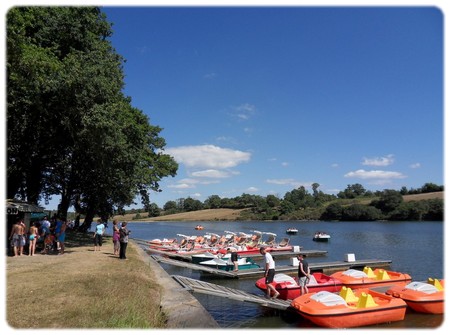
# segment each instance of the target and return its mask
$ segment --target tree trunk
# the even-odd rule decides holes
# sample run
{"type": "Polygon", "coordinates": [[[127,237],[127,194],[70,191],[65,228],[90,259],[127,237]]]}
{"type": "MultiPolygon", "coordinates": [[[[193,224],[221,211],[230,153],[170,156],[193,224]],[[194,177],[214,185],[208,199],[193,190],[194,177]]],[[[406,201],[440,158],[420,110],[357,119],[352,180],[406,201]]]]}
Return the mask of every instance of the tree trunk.
{"type": "Polygon", "coordinates": [[[90,229],[95,213],[95,211],[90,209],[88,209],[83,224],[79,226],[79,231],[86,232],[90,229]]]}

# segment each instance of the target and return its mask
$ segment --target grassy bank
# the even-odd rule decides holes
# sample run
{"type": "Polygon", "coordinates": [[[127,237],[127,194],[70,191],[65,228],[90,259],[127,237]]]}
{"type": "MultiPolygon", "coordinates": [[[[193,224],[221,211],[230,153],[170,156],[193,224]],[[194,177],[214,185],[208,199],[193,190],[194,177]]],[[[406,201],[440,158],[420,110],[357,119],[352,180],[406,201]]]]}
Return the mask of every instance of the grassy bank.
{"type": "Polygon", "coordinates": [[[154,279],[152,269],[139,254],[136,246],[129,242],[127,253],[128,261],[120,260],[114,255],[111,238],[107,237],[101,251],[94,252],[91,234],[68,232],[65,255],[46,255],[7,257],[6,264],[6,320],[10,327],[19,329],[64,328],[164,328],[166,318],[160,311],[160,288],[154,279]]]}

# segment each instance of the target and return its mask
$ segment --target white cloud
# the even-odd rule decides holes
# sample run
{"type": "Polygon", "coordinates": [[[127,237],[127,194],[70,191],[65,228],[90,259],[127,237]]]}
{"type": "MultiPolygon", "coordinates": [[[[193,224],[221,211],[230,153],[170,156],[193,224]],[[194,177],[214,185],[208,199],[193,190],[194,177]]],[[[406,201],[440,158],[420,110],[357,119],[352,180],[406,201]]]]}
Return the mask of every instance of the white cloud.
{"type": "Polygon", "coordinates": [[[390,165],[394,163],[394,155],[391,154],[384,157],[364,158],[362,164],[362,165],[371,166],[386,166],[390,165]]]}
{"type": "Polygon", "coordinates": [[[290,178],[286,179],[267,179],[266,182],[270,184],[283,185],[288,185],[292,186],[296,188],[301,187],[299,186],[309,187],[311,186],[313,182],[300,182],[290,178]]]}
{"type": "Polygon", "coordinates": [[[254,187],[251,187],[247,188],[246,192],[250,193],[254,193],[258,191],[258,188],[254,187]]]}
{"type": "Polygon", "coordinates": [[[235,110],[239,112],[244,113],[247,115],[249,114],[253,114],[256,110],[256,108],[254,105],[247,103],[246,103],[239,106],[235,107],[235,110]]]}
{"type": "Polygon", "coordinates": [[[284,185],[291,185],[296,182],[295,181],[294,179],[267,179],[266,182],[271,184],[284,185]]]}
{"type": "Polygon", "coordinates": [[[227,178],[233,175],[236,175],[240,173],[236,172],[225,170],[207,169],[209,170],[196,171],[191,173],[192,177],[209,178],[227,178]]]}
{"type": "Polygon", "coordinates": [[[181,183],[177,184],[174,184],[166,186],[169,188],[182,189],[192,188],[193,186],[193,185],[185,183],[181,183]]]}
{"type": "Polygon", "coordinates": [[[368,171],[361,169],[359,170],[350,172],[346,174],[345,173],[345,177],[350,178],[354,178],[368,180],[376,180],[374,179],[382,180],[399,179],[406,178],[406,176],[399,172],[392,171],[374,170],[368,171]]]}
{"type": "Polygon", "coordinates": [[[287,162],[283,162],[282,161],[281,166],[286,167],[290,164],[287,162]]]}
{"type": "Polygon", "coordinates": [[[331,166],[331,167],[336,168],[340,167],[339,166],[339,164],[335,163],[334,162],[331,166]]]}
{"type": "Polygon", "coordinates": [[[249,120],[256,112],[256,108],[253,104],[245,103],[238,106],[232,107],[232,110],[231,115],[236,118],[240,120],[245,121],[249,120]]]}
{"type": "Polygon", "coordinates": [[[413,165],[412,163],[409,167],[412,169],[416,169],[421,167],[421,164],[419,163],[414,163],[413,165]]]}
{"type": "Polygon", "coordinates": [[[251,157],[251,153],[210,145],[199,145],[197,146],[184,146],[169,148],[165,149],[165,153],[171,155],[179,163],[185,164],[188,167],[195,167],[217,169],[223,169],[230,168],[249,161],[251,157]]]}

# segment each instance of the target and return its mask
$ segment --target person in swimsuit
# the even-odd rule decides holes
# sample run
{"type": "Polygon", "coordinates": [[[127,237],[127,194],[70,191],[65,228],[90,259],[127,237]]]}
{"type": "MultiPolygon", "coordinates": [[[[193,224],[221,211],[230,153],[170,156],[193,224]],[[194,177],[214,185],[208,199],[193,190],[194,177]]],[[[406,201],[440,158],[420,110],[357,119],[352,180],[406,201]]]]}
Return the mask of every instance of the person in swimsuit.
{"type": "Polygon", "coordinates": [[[34,256],[35,254],[36,244],[38,236],[38,229],[34,223],[30,228],[29,231],[29,256],[34,256]]]}
{"type": "Polygon", "coordinates": [[[20,256],[23,254],[24,238],[25,232],[24,225],[21,219],[18,219],[16,223],[13,225],[9,239],[13,241],[12,242],[14,252],[14,256],[20,256]]]}

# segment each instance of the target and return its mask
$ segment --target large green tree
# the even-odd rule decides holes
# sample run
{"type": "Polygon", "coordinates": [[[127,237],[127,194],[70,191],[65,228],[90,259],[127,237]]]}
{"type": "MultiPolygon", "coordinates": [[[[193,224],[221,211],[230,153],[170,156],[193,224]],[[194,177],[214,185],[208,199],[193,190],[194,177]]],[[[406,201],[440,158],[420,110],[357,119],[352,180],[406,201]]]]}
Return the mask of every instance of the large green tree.
{"type": "Polygon", "coordinates": [[[7,13],[7,163],[8,197],[16,196],[37,204],[42,198],[46,200],[53,195],[61,195],[59,214],[64,216],[72,203],[80,213],[87,215],[88,223],[94,214],[106,216],[112,213],[115,207],[120,208],[132,203],[136,195],[140,194],[145,204],[149,204],[149,190],[159,191],[159,182],[164,176],[175,175],[178,167],[172,157],[164,154],[165,140],[159,136],[161,128],[151,125],[147,117],[140,111],[132,107],[130,98],[123,96],[123,58],[116,53],[108,38],[112,35],[111,25],[98,7],[14,7],[7,13]]]}

